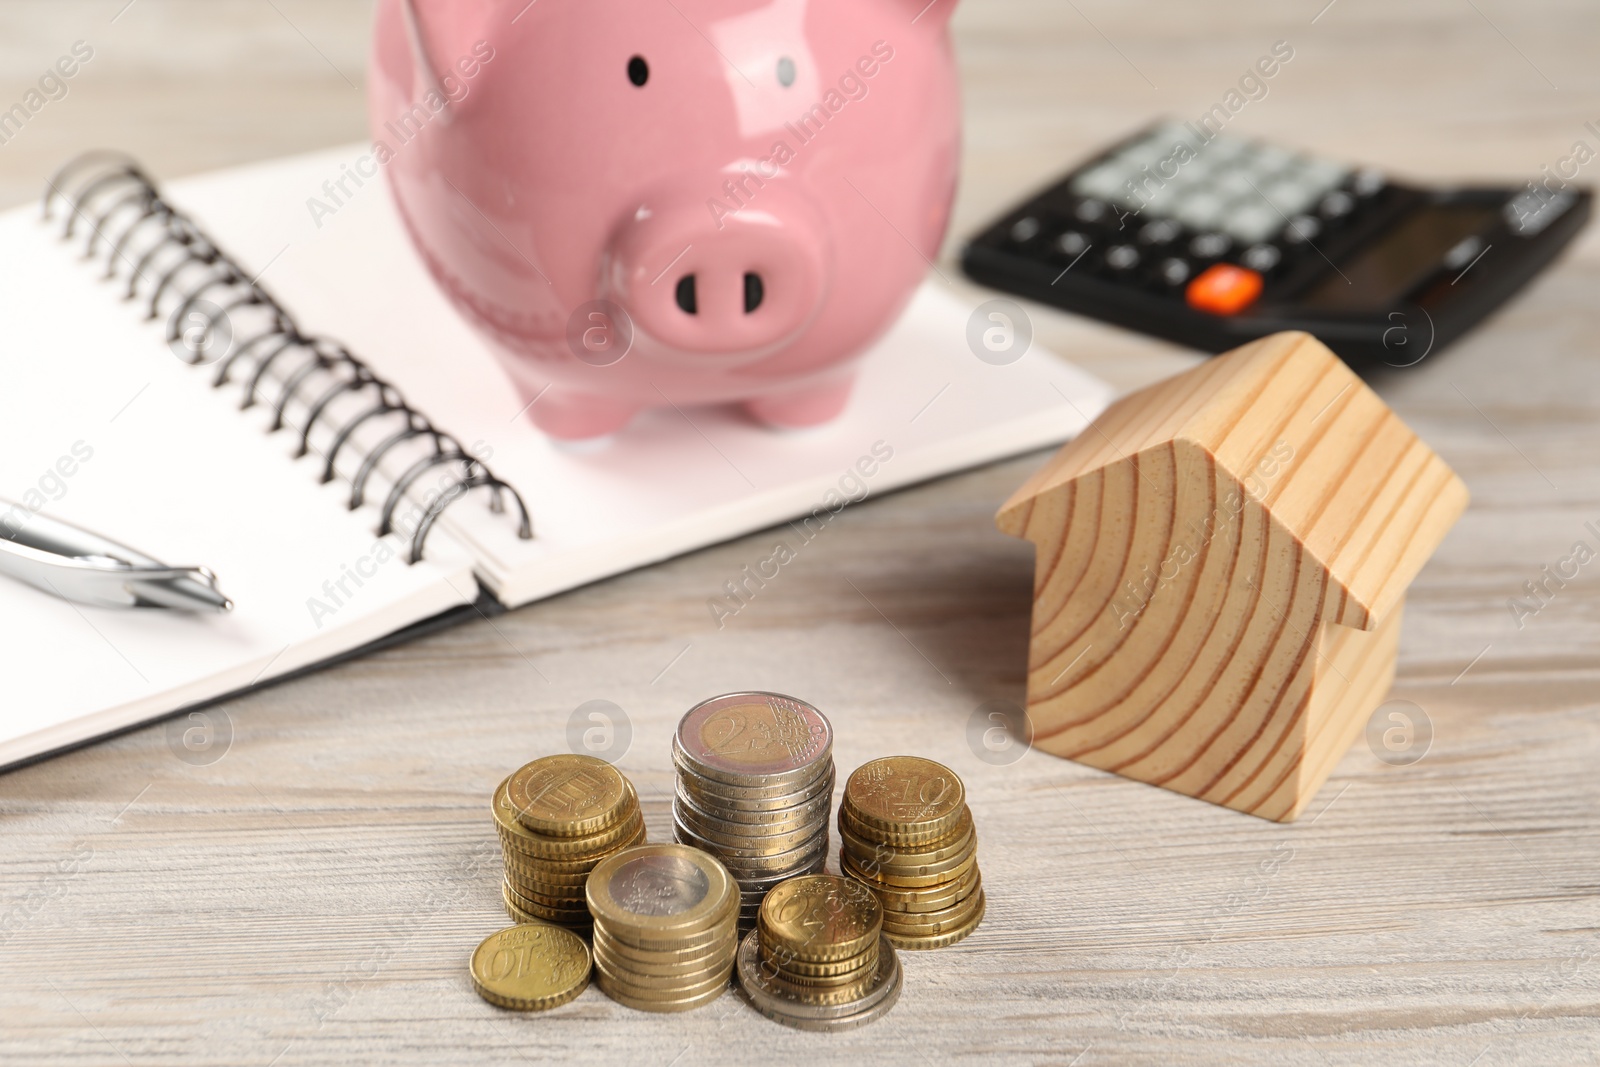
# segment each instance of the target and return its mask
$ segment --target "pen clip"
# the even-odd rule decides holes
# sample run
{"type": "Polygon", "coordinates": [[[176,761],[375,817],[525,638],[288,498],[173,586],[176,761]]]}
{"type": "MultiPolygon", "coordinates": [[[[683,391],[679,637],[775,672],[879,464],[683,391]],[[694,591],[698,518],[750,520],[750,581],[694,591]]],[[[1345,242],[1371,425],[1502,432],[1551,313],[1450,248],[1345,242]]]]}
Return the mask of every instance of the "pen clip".
{"type": "Polygon", "coordinates": [[[204,567],[171,566],[94,533],[14,506],[10,511],[0,512],[0,572],[69,601],[100,607],[159,607],[190,611],[228,612],[234,605],[219,589],[215,573],[204,567]]]}

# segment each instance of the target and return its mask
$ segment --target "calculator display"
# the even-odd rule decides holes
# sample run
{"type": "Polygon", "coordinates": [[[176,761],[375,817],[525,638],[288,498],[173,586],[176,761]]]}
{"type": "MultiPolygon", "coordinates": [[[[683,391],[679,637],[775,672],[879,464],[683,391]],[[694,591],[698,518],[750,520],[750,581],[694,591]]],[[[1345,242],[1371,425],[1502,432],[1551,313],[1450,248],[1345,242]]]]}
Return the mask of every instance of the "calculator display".
{"type": "Polygon", "coordinates": [[[1500,212],[1496,207],[1479,203],[1431,203],[1415,211],[1372,243],[1347,259],[1296,301],[1304,306],[1323,311],[1370,311],[1391,308],[1438,269],[1448,253],[1468,237],[1481,233],[1495,222],[1500,212]]]}

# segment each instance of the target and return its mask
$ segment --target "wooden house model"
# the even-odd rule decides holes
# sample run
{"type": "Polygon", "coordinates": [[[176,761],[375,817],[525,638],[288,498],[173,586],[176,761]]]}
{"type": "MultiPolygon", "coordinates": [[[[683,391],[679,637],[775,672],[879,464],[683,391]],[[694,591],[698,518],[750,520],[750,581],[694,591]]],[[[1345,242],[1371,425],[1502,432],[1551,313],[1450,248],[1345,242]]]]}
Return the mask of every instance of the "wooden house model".
{"type": "Polygon", "coordinates": [[[1302,811],[1392,685],[1405,590],[1466,506],[1468,495],[1460,479],[1336,356],[1307,333],[1281,333],[1254,342],[1118,401],[1023,485],[996,515],[1000,530],[1033,542],[1036,556],[1027,704],[1036,749],[1266,818],[1289,822],[1302,811]]]}

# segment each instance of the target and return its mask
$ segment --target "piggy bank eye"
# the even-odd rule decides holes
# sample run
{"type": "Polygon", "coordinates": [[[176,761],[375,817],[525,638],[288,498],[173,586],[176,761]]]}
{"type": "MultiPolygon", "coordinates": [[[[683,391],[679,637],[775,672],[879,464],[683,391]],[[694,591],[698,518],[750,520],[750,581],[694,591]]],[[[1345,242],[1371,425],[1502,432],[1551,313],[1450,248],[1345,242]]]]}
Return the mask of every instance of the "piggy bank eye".
{"type": "Polygon", "coordinates": [[[777,77],[780,85],[787,88],[793,84],[796,78],[796,68],[793,60],[786,56],[779,59],[777,65],[777,77]]]}
{"type": "Polygon", "coordinates": [[[630,82],[637,87],[645,86],[649,76],[649,67],[643,56],[635,55],[628,62],[627,71],[630,82]]]}

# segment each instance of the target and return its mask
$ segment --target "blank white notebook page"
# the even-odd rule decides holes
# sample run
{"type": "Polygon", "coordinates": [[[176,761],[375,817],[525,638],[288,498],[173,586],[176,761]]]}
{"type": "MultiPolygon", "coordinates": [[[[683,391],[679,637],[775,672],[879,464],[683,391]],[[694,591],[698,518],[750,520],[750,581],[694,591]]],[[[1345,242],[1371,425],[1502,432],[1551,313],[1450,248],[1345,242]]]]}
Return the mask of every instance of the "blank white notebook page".
{"type": "Polygon", "coordinates": [[[173,565],[208,565],[237,606],[230,615],[198,615],[155,609],[121,610],[76,605],[0,575],[0,657],[7,694],[0,704],[0,766],[231,691],[352,649],[474,597],[477,589],[465,556],[449,560],[443,539],[431,560],[407,567],[400,538],[376,538],[376,508],[347,512],[345,483],[318,484],[316,457],[291,461],[291,434],[264,435],[264,410],[240,413],[238,389],[211,390],[207,371],[184,365],[165,345],[160,323],[145,323],[141,306],[120,301],[126,281],[101,282],[102,264],[80,261],[82,240],[66,246],[32,206],[0,215],[0,495],[23,505],[19,512],[0,505],[0,521],[24,525],[35,512],[85,527],[173,565]]]}

